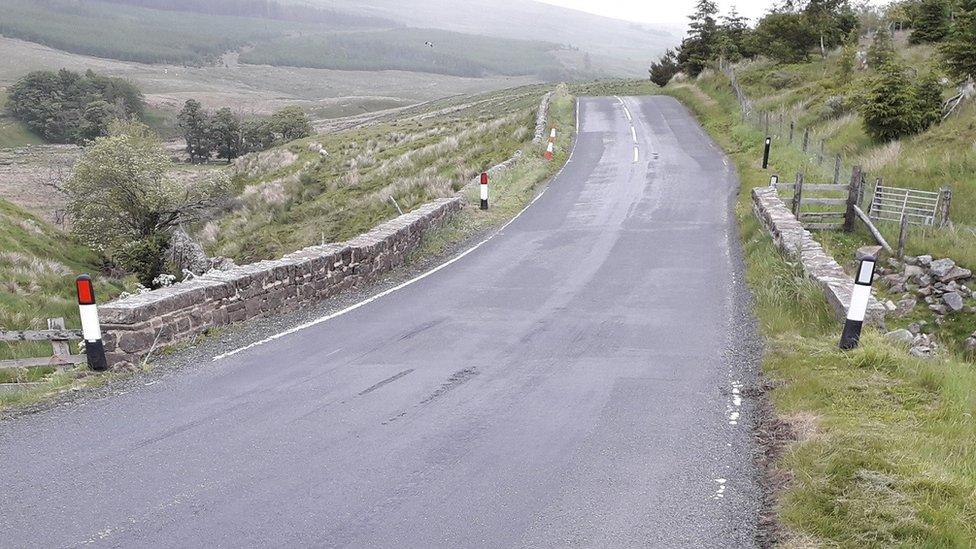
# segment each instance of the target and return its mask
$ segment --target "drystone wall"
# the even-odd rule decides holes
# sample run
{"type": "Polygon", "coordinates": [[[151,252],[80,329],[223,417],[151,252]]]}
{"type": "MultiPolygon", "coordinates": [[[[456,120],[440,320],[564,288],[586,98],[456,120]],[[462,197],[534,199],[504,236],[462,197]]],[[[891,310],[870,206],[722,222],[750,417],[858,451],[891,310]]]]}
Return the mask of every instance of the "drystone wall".
{"type": "Polygon", "coordinates": [[[461,196],[434,201],[385,223],[347,242],[305,248],[277,260],[267,260],[222,271],[213,271],[189,281],[115,301],[100,308],[104,342],[110,365],[135,364],[155,347],[159,348],[190,339],[212,328],[263,316],[293,311],[304,305],[324,299],[357,285],[373,280],[404,263],[409,253],[416,249],[426,231],[439,227],[463,206],[461,196]]]}
{"type": "MultiPolygon", "coordinates": [[[[850,303],[853,286],[853,279],[823,248],[801,224],[778,195],[776,189],[771,187],[761,187],[752,189],[753,209],[756,216],[770,234],[777,247],[792,259],[799,261],[806,276],[822,289],[827,300],[838,319],[844,319],[850,303]]],[[[873,297],[869,300],[866,322],[883,327],[886,308],[873,297]]]]}
{"type": "MultiPolygon", "coordinates": [[[[100,307],[104,343],[109,364],[114,367],[133,366],[154,350],[187,341],[212,328],[259,317],[290,312],[302,306],[325,299],[342,291],[374,280],[404,263],[408,255],[418,247],[424,234],[443,225],[464,206],[466,189],[478,182],[476,177],[453,197],[436,200],[378,226],[366,233],[346,242],[308,247],[276,260],[263,261],[222,271],[212,271],[188,281],[111,302],[100,307]]],[[[488,173],[493,177],[512,167],[522,155],[517,150],[513,157],[489,169],[488,173]]],[[[551,91],[541,99],[537,117],[544,131],[551,91]]]]}

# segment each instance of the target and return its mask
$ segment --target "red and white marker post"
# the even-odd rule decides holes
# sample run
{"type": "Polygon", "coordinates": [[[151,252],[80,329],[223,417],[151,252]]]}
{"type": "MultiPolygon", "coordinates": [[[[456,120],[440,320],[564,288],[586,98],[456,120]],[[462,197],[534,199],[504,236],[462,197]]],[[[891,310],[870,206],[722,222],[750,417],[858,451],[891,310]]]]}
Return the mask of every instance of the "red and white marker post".
{"type": "Polygon", "coordinates": [[[549,142],[554,143],[556,138],[556,129],[553,127],[550,132],[549,142]]]}
{"type": "Polygon", "coordinates": [[[487,172],[482,172],[480,182],[480,199],[481,197],[480,206],[480,210],[487,210],[489,206],[488,204],[489,194],[489,176],[487,172]]]}
{"type": "Polygon", "coordinates": [[[554,146],[553,142],[550,141],[547,145],[547,149],[545,153],[544,154],[544,158],[547,160],[552,160],[553,158],[554,150],[554,146]]]}
{"type": "Polygon", "coordinates": [[[76,287],[81,319],[83,337],[88,364],[91,369],[97,371],[103,371],[109,369],[102,340],[94,289],[90,275],[84,274],[76,278],[76,287]]]}

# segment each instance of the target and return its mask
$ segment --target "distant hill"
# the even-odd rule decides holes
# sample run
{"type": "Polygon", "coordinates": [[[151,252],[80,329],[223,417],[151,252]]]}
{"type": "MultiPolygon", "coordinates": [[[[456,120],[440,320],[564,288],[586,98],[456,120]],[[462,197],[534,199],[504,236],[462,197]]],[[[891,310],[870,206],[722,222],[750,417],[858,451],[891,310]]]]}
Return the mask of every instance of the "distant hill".
{"type": "Polygon", "coordinates": [[[135,6],[159,10],[187,12],[214,15],[226,15],[261,18],[265,19],[323,24],[332,29],[347,30],[351,28],[388,28],[398,26],[393,20],[331,9],[319,8],[300,3],[276,0],[103,0],[110,3],[135,6]]]}
{"type": "Polygon", "coordinates": [[[59,50],[96,57],[155,64],[218,65],[225,52],[240,51],[240,63],[282,66],[363,71],[396,70],[477,78],[487,76],[529,76],[544,80],[581,78],[605,75],[611,72],[599,57],[595,60],[583,52],[537,37],[532,40],[501,39],[436,29],[406,28],[403,23],[375,14],[351,11],[356,7],[337,9],[265,0],[0,0],[0,35],[42,44],[59,50]]]}
{"type": "Polygon", "coordinates": [[[403,28],[378,31],[332,33],[319,35],[288,37],[260,44],[242,53],[240,60],[244,63],[346,70],[398,70],[468,77],[480,77],[492,74],[510,76],[534,75],[546,80],[570,79],[574,74],[553,53],[567,48],[548,42],[493,38],[434,29],[403,28]]]}
{"type": "Polygon", "coordinates": [[[409,26],[430,27],[475,34],[527,40],[540,40],[573,46],[592,54],[594,63],[598,67],[611,68],[620,75],[644,76],[651,59],[680,42],[680,38],[663,28],[628,22],[527,0],[306,0],[315,5],[323,6],[391,19],[409,26]]]}

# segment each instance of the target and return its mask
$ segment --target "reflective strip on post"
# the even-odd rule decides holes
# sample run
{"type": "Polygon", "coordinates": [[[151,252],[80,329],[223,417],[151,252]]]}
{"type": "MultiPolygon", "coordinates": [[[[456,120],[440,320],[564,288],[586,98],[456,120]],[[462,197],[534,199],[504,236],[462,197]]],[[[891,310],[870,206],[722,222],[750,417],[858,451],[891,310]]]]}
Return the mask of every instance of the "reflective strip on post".
{"type": "Polygon", "coordinates": [[[846,350],[855,349],[858,345],[861,332],[871,294],[871,287],[875,272],[876,258],[865,258],[860,261],[855,279],[850,302],[840,343],[840,348],[846,350]]]}
{"type": "Polygon", "coordinates": [[[108,369],[97,310],[96,299],[92,281],[90,276],[86,274],[76,278],[76,286],[83,336],[88,364],[92,370],[101,371],[108,369]]]}
{"type": "Polygon", "coordinates": [[[482,172],[481,176],[480,185],[480,197],[481,201],[480,205],[480,209],[487,210],[488,208],[489,188],[488,190],[489,182],[489,177],[487,172],[482,172]]]}

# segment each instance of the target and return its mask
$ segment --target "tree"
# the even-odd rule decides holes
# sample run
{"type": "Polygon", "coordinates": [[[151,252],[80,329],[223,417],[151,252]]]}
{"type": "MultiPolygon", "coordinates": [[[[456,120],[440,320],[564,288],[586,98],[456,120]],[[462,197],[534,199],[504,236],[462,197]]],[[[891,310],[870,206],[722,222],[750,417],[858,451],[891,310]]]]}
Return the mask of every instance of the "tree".
{"type": "Polygon", "coordinates": [[[270,124],[267,120],[253,119],[242,122],[242,145],[244,153],[256,152],[266,150],[274,146],[275,137],[270,124]]]}
{"type": "Polygon", "coordinates": [[[192,162],[209,160],[214,148],[214,144],[212,139],[208,114],[197,100],[189,99],[185,104],[178,116],[178,125],[186,142],[186,151],[192,162]]]}
{"type": "Polygon", "coordinates": [[[668,84],[673,76],[680,70],[674,50],[668,49],[657,62],[653,62],[649,70],[650,80],[659,86],[663,87],[668,84]]]}
{"type": "Polygon", "coordinates": [[[808,58],[810,50],[817,41],[817,37],[802,14],[790,12],[774,12],[768,14],[761,19],[753,35],[753,40],[758,51],[782,63],[792,63],[805,62],[808,58]]]}
{"type": "Polygon", "coordinates": [[[240,156],[243,152],[243,139],[240,119],[228,108],[224,107],[217,111],[210,122],[210,133],[216,149],[217,157],[230,161],[240,156]]]}
{"type": "Polygon", "coordinates": [[[920,126],[917,113],[918,97],[902,67],[894,62],[888,62],[879,67],[879,73],[870,84],[861,107],[861,112],[867,133],[873,138],[880,141],[888,141],[916,133],[920,126]]]}
{"type": "Polygon", "coordinates": [[[739,14],[734,4],[727,14],[722,17],[722,22],[719,28],[718,48],[720,55],[731,61],[736,61],[744,57],[752,57],[755,53],[749,49],[747,37],[749,30],[747,19],[739,14]]]}
{"type": "Polygon", "coordinates": [[[718,52],[717,48],[718,28],[716,20],[717,6],[713,0],[698,0],[695,11],[690,17],[688,36],[683,41],[678,55],[678,59],[684,71],[693,77],[701,73],[708,64],[716,58],[718,52]]]}
{"type": "Polygon", "coordinates": [[[229,183],[226,175],[219,174],[187,186],[166,176],[168,158],[158,138],[142,123],[115,121],[107,136],[97,138],[76,163],[74,174],[65,186],[73,231],[93,249],[111,261],[136,274],[144,285],[149,286],[162,271],[162,253],[172,231],[181,224],[204,219],[228,197],[229,183]]]}
{"type": "Polygon", "coordinates": [[[59,72],[45,71],[31,72],[11,86],[9,93],[8,108],[12,114],[45,139],[52,142],[84,144],[88,140],[107,134],[109,124],[117,118],[142,117],[144,113],[144,103],[142,94],[135,86],[121,79],[98,76],[90,70],[83,75],[62,68],[59,72]]]}
{"type": "Polygon", "coordinates": [[[272,130],[276,136],[276,142],[283,143],[307,137],[313,134],[313,129],[308,118],[302,109],[296,106],[289,106],[278,111],[273,114],[270,122],[272,130]]]}
{"type": "Polygon", "coordinates": [[[913,30],[910,37],[910,43],[917,44],[939,42],[945,38],[949,29],[949,7],[945,0],[922,0],[918,7],[918,13],[916,18],[913,22],[913,30]]]}
{"type": "Polygon", "coordinates": [[[959,78],[965,78],[976,75],[976,0],[963,0],[951,26],[946,39],[941,46],[940,50],[946,66],[951,74],[959,78]]]}
{"type": "Polygon", "coordinates": [[[939,77],[935,72],[931,72],[920,79],[915,89],[916,105],[914,111],[917,121],[916,132],[923,132],[933,125],[941,121],[943,102],[942,86],[939,81],[939,77]]]}
{"type": "Polygon", "coordinates": [[[857,16],[851,8],[847,0],[809,0],[802,12],[813,35],[819,43],[821,54],[825,59],[827,52],[827,47],[842,43],[846,37],[852,30],[857,28],[858,23],[857,16]]]}
{"type": "Polygon", "coordinates": [[[893,61],[895,53],[892,38],[890,32],[885,28],[880,28],[876,31],[867,53],[867,60],[869,68],[875,68],[880,69],[886,64],[893,61]]]}

